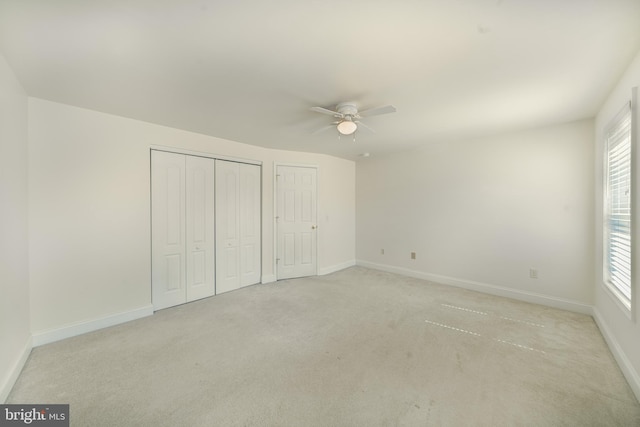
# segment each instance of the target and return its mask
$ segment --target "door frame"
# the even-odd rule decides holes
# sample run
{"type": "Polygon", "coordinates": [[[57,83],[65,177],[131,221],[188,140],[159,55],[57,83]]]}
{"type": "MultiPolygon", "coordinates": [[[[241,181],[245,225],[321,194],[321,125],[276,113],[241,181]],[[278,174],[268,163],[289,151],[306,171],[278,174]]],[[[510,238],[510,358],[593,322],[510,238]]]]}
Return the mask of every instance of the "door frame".
{"type": "MultiPolygon", "coordinates": [[[[273,166],[273,215],[273,255],[272,266],[275,278],[276,281],[280,280],[278,276],[277,255],[278,257],[278,228],[277,221],[278,195],[277,186],[278,166],[293,167],[316,169],[316,192],[315,196],[316,214],[316,222],[319,223],[319,218],[320,206],[319,202],[320,184],[320,167],[316,164],[293,163],[287,162],[278,162],[274,161],[273,166]]],[[[316,245],[315,276],[318,276],[319,264],[321,258],[319,249],[320,247],[320,233],[316,231],[316,245]]]]}
{"type": "Polygon", "coordinates": [[[233,162],[251,164],[262,166],[263,162],[261,161],[238,157],[229,156],[221,155],[213,153],[190,150],[177,147],[172,147],[152,144],[148,147],[150,151],[163,151],[177,154],[181,154],[215,159],[220,160],[232,161],[233,162]]]}

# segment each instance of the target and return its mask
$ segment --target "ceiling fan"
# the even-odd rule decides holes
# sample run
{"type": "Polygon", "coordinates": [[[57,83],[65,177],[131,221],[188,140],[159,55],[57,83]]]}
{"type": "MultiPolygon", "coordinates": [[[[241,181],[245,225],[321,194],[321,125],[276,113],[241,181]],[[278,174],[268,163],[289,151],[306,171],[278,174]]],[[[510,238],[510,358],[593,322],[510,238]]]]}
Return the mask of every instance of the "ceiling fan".
{"type": "Polygon", "coordinates": [[[386,114],[396,112],[396,107],[389,105],[373,108],[359,112],[355,102],[344,102],[337,105],[335,111],[321,107],[312,107],[311,110],[316,112],[333,116],[338,120],[329,125],[318,129],[313,133],[318,133],[336,127],[337,131],[342,135],[350,135],[355,133],[359,126],[361,126],[373,132],[373,129],[358,120],[364,117],[386,114]]]}

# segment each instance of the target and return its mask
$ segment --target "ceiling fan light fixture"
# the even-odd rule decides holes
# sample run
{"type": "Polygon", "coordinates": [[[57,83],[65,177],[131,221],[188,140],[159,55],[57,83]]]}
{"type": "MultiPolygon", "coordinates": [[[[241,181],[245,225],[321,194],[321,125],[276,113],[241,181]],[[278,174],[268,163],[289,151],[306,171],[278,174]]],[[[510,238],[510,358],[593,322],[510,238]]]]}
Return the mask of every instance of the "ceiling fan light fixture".
{"type": "Polygon", "coordinates": [[[343,120],[337,125],[337,129],[340,134],[345,135],[350,135],[354,133],[357,129],[357,124],[350,120],[343,120]]]}
{"type": "Polygon", "coordinates": [[[359,121],[363,117],[392,113],[396,112],[396,108],[392,105],[388,105],[372,108],[359,112],[357,106],[354,102],[344,102],[336,105],[335,110],[317,106],[311,107],[311,111],[331,116],[338,120],[329,125],[324,127],[313,133],[316,133],[321,130],[330,129],[336,126],[339,134],[338,137],[343,136],[353,135],[355,140],[355,134],[360,124],[362,124],[364,128],[374,132],[370,127],[359,121]]]}

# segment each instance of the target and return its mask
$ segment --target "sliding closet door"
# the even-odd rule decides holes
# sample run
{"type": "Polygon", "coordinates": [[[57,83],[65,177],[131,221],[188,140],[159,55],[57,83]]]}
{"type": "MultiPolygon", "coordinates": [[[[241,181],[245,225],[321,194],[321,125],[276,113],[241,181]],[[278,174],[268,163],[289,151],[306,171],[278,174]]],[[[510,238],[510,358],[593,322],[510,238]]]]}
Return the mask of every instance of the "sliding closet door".
{"type": "Polygon", "coordinates": [[[216,254],[217,260],[216,293],[226,292],[259,282],[261,273],[260,262],[260,166],[250,165],[227,161],[217,160],[216,165],[216,254]]]}
{"type": "Polygon", "coordinates": [[[152,190],[151,200],[152,206],[152,299],[155,310],[165,308],[185,302],[185,270],[186,266],[185,251],[185,178],[186,160],[184,155],[155,151],[151,151],[152,190]]]}
{"type": "Polygon", "coordinates": [[[186,298],[187,302],[215,295],[215,241],[214,218],[214,159],[186,155],[186,298]]]}

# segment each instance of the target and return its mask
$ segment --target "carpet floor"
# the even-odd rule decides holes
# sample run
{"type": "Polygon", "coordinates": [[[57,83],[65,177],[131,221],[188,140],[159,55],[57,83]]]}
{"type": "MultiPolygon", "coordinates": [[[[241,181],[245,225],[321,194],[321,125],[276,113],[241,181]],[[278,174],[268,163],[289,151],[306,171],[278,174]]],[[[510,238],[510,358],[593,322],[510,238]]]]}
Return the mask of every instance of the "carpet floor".
{"type": "Polygon", "coordinates": [[[640,407],[591,317],[355,266],[330,275],[282,281],[266,285],[258,285],[161,311],[150,317],[34,348],[6,403],[69,403],[71,426],[531,426],[640,426],[640,407]]]}

